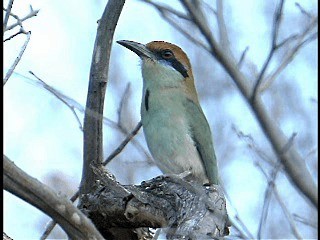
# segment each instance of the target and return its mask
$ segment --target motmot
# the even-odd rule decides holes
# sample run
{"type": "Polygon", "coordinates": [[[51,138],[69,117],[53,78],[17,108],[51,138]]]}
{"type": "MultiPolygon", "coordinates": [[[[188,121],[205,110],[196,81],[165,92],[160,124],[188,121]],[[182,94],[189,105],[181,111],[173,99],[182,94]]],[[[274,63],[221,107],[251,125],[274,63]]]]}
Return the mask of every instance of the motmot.
{"type": "Polygon", "coordinates": [[[213,144],[213,140],[210,127],[200,104],[195,86],[194,79],[190,62],[185,52],[179,47],[174,44],[163,41],[153,41],[146,44],[125,40],[121,40],[116,42],[137,54],[141,60],[141,68],[143,83],[143,89],[140,114],[145,138],[150,152],[160,170],[166,174],[180,174],[185,172],[189,172],[192,179],[203,184],[218,184],[218,166],[213,144]]]}

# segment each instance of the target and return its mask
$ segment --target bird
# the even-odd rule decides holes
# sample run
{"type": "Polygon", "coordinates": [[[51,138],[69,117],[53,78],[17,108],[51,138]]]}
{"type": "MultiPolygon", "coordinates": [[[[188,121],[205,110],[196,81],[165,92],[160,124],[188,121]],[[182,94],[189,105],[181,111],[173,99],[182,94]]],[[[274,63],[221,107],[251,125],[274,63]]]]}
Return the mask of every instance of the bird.
{"type": "Polygon", "coordinates": [[[188,173],[191,179],[202,184],[218,184],[218,166],[213,144],[213,140],[209,124],[201,107],[195,85],[191,65],[188,57],[184,51],[178,46],[172,43],[161,41],[152,41],[146,44],[136,42],[127,40],[120,40],[116,42],[132,51],[140,57],[141,61],[141,68],[143,83],[143,88],[141,106],[140,112],[144,135],[147,143],[148,148],[156,164],[164,174],[179,174],[188,173]]]}

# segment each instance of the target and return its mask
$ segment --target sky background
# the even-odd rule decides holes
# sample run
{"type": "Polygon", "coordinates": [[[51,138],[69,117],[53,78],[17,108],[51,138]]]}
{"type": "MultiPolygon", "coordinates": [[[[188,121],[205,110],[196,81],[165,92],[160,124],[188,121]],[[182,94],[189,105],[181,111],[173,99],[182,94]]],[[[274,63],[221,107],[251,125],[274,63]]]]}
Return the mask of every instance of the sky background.
{"type": "MultiPolygon", "coordinates": [[[[45,82],[81,104],[85,106],[91,60],[96,32],[97,22],[103,12],[106,1],[81,1],[15,0],[13,6],[13,13],[21,17],[29,14],[29,4],[35,9],[40,9],[39,15],[24,22],[24,28],[32,33],[30,42],[15,72],[4,87],[4,153],[20,168],[39,180],[48,184],[63,194],[69,194],[77,190],[82,171],[82,133],[73,114],[62,102],[28,78],[35,79],[27,72],[32,71],[45,82]]],[[[106,95],[105,116],[115,122],[118,118],[117,110],[126,86],[130,82],[130,89],[125,110],[125,127],[130,131],[140,119],[140,105],[142,89],[142,83],[138,56],[115,43],[116,40],[133,40],[144,44],[154,40],[162,40],[175,43],[185,49],[192,64],[202,106],[210,124],[214,136],[215,146],[220,168],[220,174],[234,207],[252,233],[256,234],[266,181],[252,159],[257,158],[256,154],[249,150],[245,141],[238,138],[232,126],[253,137],[257,144],[265,149],[270,149],[259,127],[229,77],[218,78],[224,70],[202,50],[189,43],[185,38],[162,19],[154,8],[137,0],[128,0],[123,9],[115,32],[110,65],[110,76],[106,95]],[[226,146],[220,142],[226,138],[232,139],[229,147],[233,149],[226,151],[226,146]],[[203,74],[215,80],[213,85],[201,80],[203,74]],[[221,159],[231,159],[223,163],[221,159]]],[[[290,104],[295,105],[294,101],[283,105],[288,117],[281,117],[279,123],[285,134],[290,137],[293,132],[298,132],[297,143],[302,156],[306,156],[317,144],[318,64],[317,55],[317,42],[313,41],[310,45],[304,48],[283,75],[283,83],[275,83],[275,88],[292,91],[308,119],[290,112],[290,104]],[[298,131],[309,126],[308,144],[303,145],[306,139],[298,131]]],[[[225,6],[225,14],[230,32],[233,51],[239,59],[246,46],[250,47],[246,57],[248,66],[243,71],[260,70],[269,50],[270,29],[275,1],[270,1],[268,7],[264,1],[248,0],[243,1],[227,0],[225,6]]],[[[14,239],[39,239],[49,218],[27,203],[4,191],[4,232],[14,239]]],[[[161,174],[157,167],[146,164],[145,160],[147,155],[138,151],[136,145],[129,144],[122,154],[111,162],[108,168],[116,177],[118,181],[124,184],[138,184],[142,181],[161,174]]],[[[285,196],[295,194],[293,198],[286,198],[286,203],[294,213],[304,209],[305,217],[310,216],[311,209],[288,183],[287,179],[283,174],[278,177],[279,189],[285,196]]],[[[25,35],[20,35],[14,39],[4,43],[4,74],[9,69],[25,39],[25,35]]],[[[115,149],[124,138],[117,129],[104,125],[105,157],[115,149]]],[[[295,5],[295,1],[286,1],[284,23],[292,27],[283,29],[284,32],[292,32],[301,25],[296,19],[301,13],[295,5]]],[[[311,173],[317,179],[317,148],[308,161],[311,173]]],[[[317,15],[317,1],[304,0],[298,2],[306,9],[317,15]]],[[[312,238],[315,232],[312,228],[301,226],[301,230],[306,238],[312,238]]],[[[147,150],[142,130],[135,138],[139,145],[147,150]]],[[[266,94],[265,100],[270,102],[270,106],[280,104],[272,95],[266,94]]],[[[181,9],[177,1],[159,1],[170,5],[181,9]]],[[[229,215],[234,217],[235,209],[229,208],[229,215]]],[[[276,204],[272,211],[280,211],[276,204]]],[[[81,120],[84,116],[79,113],[81,120]]]]}

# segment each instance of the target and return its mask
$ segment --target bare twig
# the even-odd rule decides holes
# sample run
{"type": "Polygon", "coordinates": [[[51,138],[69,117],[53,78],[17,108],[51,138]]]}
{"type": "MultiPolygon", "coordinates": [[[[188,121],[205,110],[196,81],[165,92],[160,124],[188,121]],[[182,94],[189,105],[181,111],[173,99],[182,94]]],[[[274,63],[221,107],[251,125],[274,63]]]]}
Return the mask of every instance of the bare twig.
{"type": "MultiPolygon", "coordinates": [[[[237,225],[230,217],[229,220],[234,228],[238,231],[239,234],[242,239],[254,239],[254,237],[253,235],[248,229],[240,217],[238,212],[237,210],[232,203],[231,199],[227,192],[221,179],[220,180],[220,185],[223,190],[225,197],[228,201],[229,202],[228,207],[228,208],[232,208],[235,214],[234,217],[236,221],[240,226],[240,229],[237,225]]],[[[230,210],[229,211],[230,213],[230,210]]]]}
{"type": "Polygon", "coordinates": [[[247,135],[245,134],[241,131],[237,129],[235,125],[232,125],[232,130],[235,131],[235,132],[240,139],[246,142],[248,147],[254,151],[257,155],[259,157],[265,162],[269,164],[271,166],[275,166],[276,164],[276,162],[261,149],[255,142],[255,141],[251,135],[247,135]]]}
{"type": "Polygon", "coordinates": [[[293,146],[294,140],[297,135],[297,134],[295,131],[288,140],[288,142],[284,145],[282,149],[281,154],[284,154],[289,151],[289,149],[293,146]]]}
{"type": "Polygon", "coordinates": [[[153,6],[158,10],[162,17],[166,20],[175,28],[183,34],[189,39],[197,45],[200,46],[207,51],[210,52],[210,49],[204,44],[200,41],[194,37],[194,34],[190,33],[190,31],[185,30],[179,25],[175,19],[172,19],[172,15],[174,15],[182,19],[184,19],[190,21],[190,17],[186,16],[179,12],[178,13],[174,13],[177,11],[171,11],[171,9],[169,6],[161,5],[151,1],[145,0],[140,0],[153,6]]]}
{"type": "MultiPolygon", "coordinates": [[[[202,33],[210,45],[211,49],[211,50],[214,54],[217,52],[215,46],[219,45],[217,43],[217,42],[213,36],[208,25],[203,13],[201,12],[200,8],[196,9],[192,3],[191,4],[190,0],[181,0],[181,2],[185,8],[189,13],[193,20],[196,25],[202,33]]],[[[219,58],[219,56],[215,56],[218,58],[219,58]]]]}
{"type": "Polygon", "coordinates": [[[138,132],[142,126],[141,120],[131,133],[127,135],[127,136],[123,142],[118,146],[118,148],[113,151],[107,158],[103,163],[103,165],[107,165],[111,160],[119,154],[130,141],[138,132]]]}
{"type": "MultiPolygon", "coordinates": [[[[272,191],[274,190],[276,178],[278,173],[281,168],[281,162],[279,161],[273,169],[270,179],[268,181],[268,186],[265,192],[264,202],[262,211],[260,221],[258,232],[258,239],[261,239],[262,229],[265,225],[267,217],[269,205],[270,204],[272,191]]],[[[289,139],[287,143],[283,148],[282,150],[282,154],[285,154],[292,146],[294,142],[294,140],[297,134],[293,133],[291,137],[289,139]]],[[[257,161],[256,164],[260,169],[266,177],[268,179],[266,174],[261,166],[257,161]]]]}
{"type": "Polygon", "coordinates": [[[314,17],[312,15],[312,14],[307,11],[297,2],[295,2],[295,5],[301,12],[303,14],[310,18],[314,17]]]}
{"type": "Polygon", "coordinates": [[[313,219],[317,222],[312,222],[310,218],[307,219],[303,217],[296,214],[293,214],[293,216],[294,220],[300,222],[313,228],[317,230],[318,230],[318,224],[316,219],[313,219]]]}
{"type": "Polygon", "coordinates": [[[182,19],[189,21],[191,21],[191,20],[188,15],[185,14],[174,9],[167,5],[165,5],[150,1],[146,0],[139,0],[141,1],[148,4],[153,6],[154,7],[158,9],[158,11],[162,12],[163,13],[170,13],[182,19]]]}
{"type": "Polygon", "coordinates": [[[20,61],[23,54],[30,40],[31,34],[31,32],[28,32],[27,35],[27,37],[24,44],[23,45],[19,53],[11,67],[9,69],[4,79],[3,80],[3,84],[4,86],[12,74],[17,65],[20,61]]]}
{"type": "MultiPolygon", "coordinates": [[[[17,21],[17,22],[11,25],[6,27],[5,31],[11,30],[12,29],[16,27],[17,26],[21,26],[22,28],[22,22],[23,22],[28,19],[34,17],[38,15],[36,14],[38,14],[40,10],[33,10],[32,6],[30,4],[30,13],[24,17],[20,19],[17,15],[10,13],[10,16],[14,17],[17,21]]],[[[5,8],[4,10],[6,10],[5,8]]]]}
{"type": "Polygon", "coordinates": [[[275,11],[274,16],[273,22],[272,37],[272,41],[271,48],[269,52],[268,56],[256,81],[251,98],[252,98],[252,102],[258,93],[260,85],[263,79],[265,73],[269,65],[274,54],[277,49],[277,45],[278,35],[280,27],[283,11],[284,0],[281,0],[275,11]]]}
{"type": "Polygon", "coordinates": [[[295,40],[297,40],[299,38],[299,34],[293,34],[283,40],[277,44],[277,48],[279,48],[283,47],[288,44],[295,40]]]}
{"type": "Polygon", "coordinates": [[[174,20],[168,16],[167,15],[166,13],[162,13],[163,18],[167,20],[172,26],[182,33],[185,37],[189,39],[197,45],[201,47],[208,52],[210,52],[210,48],[203,43],[199,40],[194,37],[194,34],[191,34],[190,31],[185,30],[174,20]]]}
{"type": "Polygon", "coordinates": [[[217,11],[214,9],[213,9],[211,5],[204,1],[202,3],[205,7],[205,8],[210,10],[214,15],[217,15],[217,11]]]}
{"type": "MultiPolygon", "coordinates": [[[[260,93],[266,90],[273,82],[277,77],[289,64],[294,58],[298,51],[302,49],[303,45],[304,46],[311,41],[316,39],[318,34],[317,32],[309,35],[307,38],[306,36],[317,26],[318,18],[316,17],[311,20],[309,25],[304,29],[304,31],[300,34],[292,36],[292,39],[289,41],[296,40],[295,46],[288,50],[287,51],[284,57],[278,67],[264,80],[259,89],[260,93]]],[[[285,45],[281,42],[281,46],[285,45]]],[[[280,46],[280,44],[277,45],[280,46]]]]}
{"type": "MultiPolygon", "coordinates": [[[[267,173],[263,170],[262,166],[258,163],[257,162],[257,166],[266,178],[268,182],[268,187],[266,191],[269,195],[269,197],[270,199],[271,191],[273,191],[274,195],[279,203],[288,221],[294,235],[297,239],[303,239],[297,229],[297,227],[294,221],[293,220],[292,216],[289,212],[286,205],[282,200],[276,187],[275,182],[275,178],[278,172],[278,167],[274,169],[271,175],[271,177],[268,177],[267,173]]],[[[258,239],[262,239],[261,238],[260,232],[261,234],[260,228],[259,226],[258,239]]]]}
{"type": "Polygon", "coordinates": [[[81,122],[75,110],[75,106],[71,104],[66,100],[65,99],[64,95],[57,90],[47,84],[41,79],[37,76],[31,71],[28,72],[33,75],[40,83],[43,87],[51,93],[68,107],[71,111],[75,117],[78,123],[80,130],[83,131],[82,123],[81,122]]]}
{"type": "Polygon", "coordinates": [[[13,3],[13,0],[9,0],[5,16],[3,24],[3,35],[5,31],[5,30],[7,27],[8,20],[10,15],[13,3]]]}
{"type": "Polygon", "coordinates": [[[18,35],[21,34],[29,34],[21,27],[19,31],[16,33],[7,38],[2,42],[4,42],[8,41],[12,39],[18,35]]]}
{"type": "Polygon", "coordinates": [[[300,240],[304,239],[300,234],[296,225],[293,219],[292,215],[289,211],[286,204],[282,199],[277,188],[274,188],[274,194],[282,209],[285,215],[286,216],[293,234],[296,238],[300,240]]]}
{"type": "Polygon", "coordinates": [[[244,51],[243,51],[241,56],[239,60],[237,65],[240,70],[241,68],[243,63],[247,52],[248,52],[249,48],[249,46],[247,46],[244,51]]]}
{"type": "Polygon", "coordinates": [[[124,92],[121,98],[121,99],[118,110],[118,124],[121,129],[123,129],[123,131],[127,132],[127,131],[123,123],[123,121],[122,117],[124,113],[123,112],[124,107],[128,100],[131,85],[130,82],[128,82],[124,92]]]}
{"type": "Polygon", "coordinates": [[[317,153],[318,149],[316,146],[315,148],[311,149],[306,155],[304,158],[306,160],[310,158],[313,154],[317,153]]]}
{"type": "MultiPolygon", "coordinates": [[[[277,175],[281,166],[280,162],[278,162],[277,166],[274,168],[271,174],[270,180],[268,180],[268,186],[265,191],[264,200],[262,211],[260,219],[259,227],[257,237],[259,239],[261,239],[262,235],[262,229],[265,225],[271,200],[272,192],[273,191],[277,175]]],[[[258,166],[263,173],[267,176],[260,164],[257,162],[256,161],[256,166],[258,166]]]]}

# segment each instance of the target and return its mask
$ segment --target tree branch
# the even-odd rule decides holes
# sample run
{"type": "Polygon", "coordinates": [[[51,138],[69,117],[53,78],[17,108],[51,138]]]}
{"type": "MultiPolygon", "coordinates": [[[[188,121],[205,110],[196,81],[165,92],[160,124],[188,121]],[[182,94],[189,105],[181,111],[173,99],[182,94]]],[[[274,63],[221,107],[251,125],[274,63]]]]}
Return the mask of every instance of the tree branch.
{"type": "Polygon", "coordinates": [[[98,180],[93,188],[91,193],[83,196],[81,207],[97,226],[107,239],[130,239],[122,237],[125,230],[126,234],[135,233],[137,228],[146,227],[168,227],[166,234],[168,239],[201,239],[205,238],[214,239],[228,235],[228,227],[229,227],[225,201],[222,189],[218,186],[199,186],[195,183],[186,182],[178,176],[174,175],[170,175],[160,176],[150,180],[142,182],[141,186],[122,186],[114,179],[109,174],[102,166],[97,168],[93,166],[93,170],[97,175],[98,180]],[[117,231],[118,227],[122,231],[117,231]]]}
{"type": "Polygon", "coordinates": [[[113,36],[116,26],[118,20],[125,1],[123,0],[110,0],[107,4],[102,16],[98,24],[97,34],[95,42],[91,66],[87,100],[84,121],[84,142],[83,165],[83,170],[80,188],[80,193],[83,194],[90,192],[90,189],[94,182],[94,176],[90,164],[94,165],[102,163],[103,159],[103,145],[102,141],[103,137],[102,129],[103,121],[103,114],[105,93],[108,80],[109,61],[113,36]],[[93,111],[98,113],[98,118],[92,116],[88,111],[93,111]]]}
{"type": "MultiPolygon", "coordinates": [[[[30,13],[24,17],[20,19],[18,16],[12,13],[10,13],[10,16],[14,17],[17,21],[17,22],[11,25],[6,27],[5,30],[6,31],[10,30],[17,26],[21,26],[22,28],[22,22],[23,22],[28,19],[33,17],[37,16],[37,15],[39,12],[39,10],[34,10],[30,4],[30,13]]],[[[5,11],[7,10],[5,9],[4,9],[5,11]]]]}
{"type": "Polygon", "coordinates": [[[4,189],[29,203],[47,214],[59,224],[71,239],[103,239],[103,238],[88,218],[66,198],[57,194],[47,186],[26,174],[4,155],[3,158],[3,179],[4,189]]]}
{"type": "Polygon", "coordinates": [[[258,121],[262,129],[269,140],[274,150],[284,166],[287,175],[297,189],[317,208],[318,206],[318,191],[313,179],[304,161],[294,147],[291,147],[286,153],[282,154],[282,149],[288,141],[287,138],[279,127],[269,115],[264,105],[260,96],[258,94],[253,100],[252,98],[250,82],[239,70],[232,56],[228,56],[225,49],[218,45],[211,33],[205,21],[197,14],[188,0],[180,0],[194,20],[195,23],[206,39],[212,50],[211,55],[219,61],[226,71],[234,81],[242,94],[247,101],[258,121]]]}
{"type": "Polygon", "coordinates": [[[31,32],[26,33],[27,37],[24,44],[23,45],[19,53],[11,67],[9,69],[7,73],[6,74],[5,78],[3,80],[3,85],[5,85],[7,81],[8,81],[12,74],[14,70],[20,61],[25,50],[30,40],[31,34],[31,32]]]}
{"type": "Polygon", "coordinates": [[[269,65],[274,54],[278,48],[277,45],[278,36],[282,17],[282,13],[284,2],[284,0],[281,0],[274,14],[273,24],[272,35],[271,48],[269,52],[268,56],[256,81],[253,91],[252,96],[252,102],[258,93],[261,82],[263,81],[264,75],[269,65]]]}
{"type": "Polygon", "coordinates": [[[5,17],[3,23],[3,35],[5,31],[7,26],[8,21],[11,11],[13,3],[13,0],[9,0],[8,5],[6,11],[5,17]]]}
{"type": "Polygon", "coordinates": [[[43,88],[44,88],[52,94],[69,108],[75,117],[78,123],[80,130],[83,131],[83,129],[82,124],[75,110],[76,107],[69,102],[67,101],[71,99],[69,98],[68,98],[60,92],[46,83],[32,72],[33,71],[29,71],[29,73],[33,75],[39,82],[43,88]]]}

